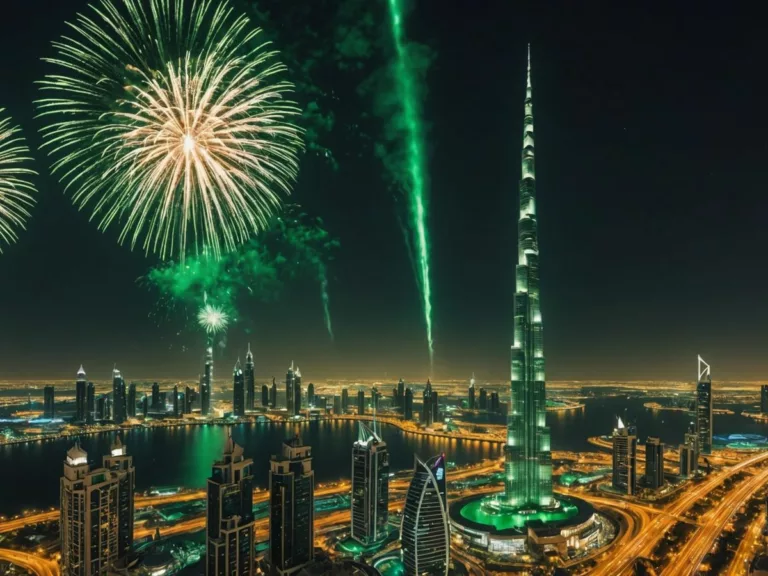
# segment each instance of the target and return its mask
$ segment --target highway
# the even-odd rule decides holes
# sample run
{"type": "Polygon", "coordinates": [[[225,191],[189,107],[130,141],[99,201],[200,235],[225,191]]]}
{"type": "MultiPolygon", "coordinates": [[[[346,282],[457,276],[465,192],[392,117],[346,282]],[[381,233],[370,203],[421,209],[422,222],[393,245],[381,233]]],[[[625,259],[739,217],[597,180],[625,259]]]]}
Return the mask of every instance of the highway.
{"type": "Polygon", "coordinates": [[[58,562],[40,557],[36,555],[15,550],[0,548],[0,560],[10,562],[25,569],[38,576],[60,576],[60,571],[58,562]]]}
{"type": "Polygon", "coordinates": [[[762,511],[747,529],[737,550],[724,576],[746,576],[748,572],[749,563],[754,555],[758,544],[761,538],[761,533],[766,520],[766,513],[762,511]]]}

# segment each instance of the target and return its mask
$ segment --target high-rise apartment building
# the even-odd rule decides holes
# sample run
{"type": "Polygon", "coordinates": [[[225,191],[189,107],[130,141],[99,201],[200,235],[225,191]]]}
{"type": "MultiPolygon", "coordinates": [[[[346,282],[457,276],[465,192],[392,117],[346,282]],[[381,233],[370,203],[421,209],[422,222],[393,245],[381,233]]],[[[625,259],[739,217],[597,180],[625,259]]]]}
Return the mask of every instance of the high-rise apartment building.
{"type": "Polygon", "coordinates": [[[213,351],[212,342],[209,341],[206,350],[204,370],[200,385],[200,392],[201,414],[204,416],[208,416],[211,411],[211,400],[214,370],[213,351]]]}
{"type": "Polygon", "coordinates": [[[307,389],[307,406],[310,407],[314,407],[315,405],[315,399],[314,384],[310,382],[307,389]]]}
{"type": "Polygon", "coordinates": [[[405,394],[405,386],[404,379],[400,378],[397,385],[396,392],[396,407],[400,414],[403,414],[404,410],[405,394]]]}
{"type": "Polygon", "coordinates": [[[118,483],[118,498],[117,502],[118,516],[117,539],[117,557],[118,561],[126,559],[133,545],[134,513],[135,469],[133,465],[132,458],[127,452],[127,448],[123,445],[119,436],[117,436],[111,447],[109,455],[103,456],[103,468],[109,471],[112,478],[118,483]]]}
{"type": "Polygon", "coordinates": [[[334,395],[333,400],[333,413],[336,417],[337,416],[342,413],[341,402],[341,396],[339,395],[334,395]]]}
{"type": "Polygon", "coordinates": [[[342,410],[344,414],[348,409],[349,407],[349,393],[347,388],[343,388],[341,398],[342,396],[342,410]]]}
{"type": "Polygon", "coordinates": [[[292,415],[298,415],[301,413],[302,401],[301,373],[297,366],[294,375],[294,388],[293,386],[294,393],[293,410],[292,415]]]}
{"type": "Polygon", "coordinates": [[[269,563],[274,573],[280,576],[290,575],[298,572],[314,560],[314,472],[312,468],[311,448],[302,444],[301,439],[297,436],[284,442],[282,448],[282,455],[272,455],[269,481],[270,497],[269,548],[269,563]]]}
{"type": "Polygon", "coordinates": [[[631,495],[635,494],[637,483],[637,465],[636,452],[637,442],[634,430],[626,427],[619,417],[618,424],[613,433],[612,485],[615,490],[631,495]]]}
{"type": "Polygon", "coordinates": [[[487,396],[487,392],[485,388],[480,388],[479,395],[478,405],[480,410],[487,410],[488,406],[487,396]]]}
{"type": "Polygon", "coordinates": [[[375,429],[376,424],[375,419],[371,429],[360,421],[358,439],[353,445],[352,453],[351,536],[366,546],[387,536],[388,511],[389,457],[387,446],[375,429]]]}
{"type": "Polygon", "coordinates": [[[132,382],[128,388],[127,400],[126,413],[129,418],[136,418],[137,389],[136,384],[132,382]]]}
{"type": "Polygon", "coordinates": [[[434,420],[434,410],[433,393],[431,383],[432,382],[428,379],[425,389],[423,393],[423,398],[421,420],[425,427],[431,427],[434,420]]]}
{"type": "Polygon", "coordinates": [[[405,574],[412,576],[428,575],[433,576],[447,576],[449,567],[450,541],[450,528],[447,503],[445,454],[442,454],[424,462],[415,456],[415,468],[413,477],[407,491],[401,526],[402,559],[405,566],[405,574]]]}
{"type": "Polygon", "coordinates": [[[256,400],[255,376],[253,355],[249,343],[246,358],[244,374],[246,396],[245,409],[249,411],[255,410],[256,400]]]}
{"type": "Polygon", "coordinates": [[[360,389],[357,395],[357,413],[361,416],[365,414],[365,395],[364,390],[360,389]]]}
{"type": "Polygon", "coordinates": [[[652,489],[658,489],[664,486],[664,445],[659,438],[649,437],[646,442],[645,448],[646,452],[645,459],[645,484],[652,489]]]}
{"type": "Polygon", "coordinates": [[[54,386],[44,386],[44,403],[43,401],[44,408],[43,413],[43,417],[49,419],[53,419],[55,416],[55,393],[54,386]]]}
{"type": "Polygon", "coordinates": [[[243,449],[235,443],[230,435],[227,440],[222,460],[213,464],[211,476],[208,480],[207,489],[208,495],[206,525],[207,548],[206,553],[206,576],[251,576],[254,572],[254,555],[255,535],[253,509],[253,460],[244,457],[243,449]]]}
{"type": "Polygon", "coordinates": [[[239,358],[233,370],[233,412],[235,416],[245,416],[245,404],[246,400],[245,389],[245,380],[243,371],[240,364],[239,358]]]}
{"type": "Polygon", "coordinates": [[[403,415],[405,420],[409,421],[413,419],[413,391],[410,387],[405,390],[404,410],[403,415]]]}
{"type": "Polygon", "coordinates": [[[269,397],[270,399],[269,387],[264,383],[261,388],[261,403],[263,407],[269,407],[270,402],[269,397]]]}
{"type": "Polygon", "coordinates": [[[187,386],[185,388],[183,414],[192,414],[192,407],[195,400],[196,393],[191,387],[187,386]]]}
{"type": "Polygon", "coordinates": [[[295,396],[295,369],[293,361],[286,374],[285,382],[286,396],[286,408],[289,416],[295,414],[294,406],[295,396]]]}
{"type": "Polygon", "coordinates": [[[95,423],[96,417],[96,409],[95,392],[95,388],[92,382],[88,382],[86,390],[86,423],[91,424],[95,423]]]}
{"type": "Polygon", "coordinates": [[[696,431],[698,438],[698,443],[699,453],[707,455],[712,453],[713,400],[710,367],[699,355],[698,360],[698,382],[696,392],[696,431]]]}
{"type": "Polygon", "coordinates": [[[76,375],[76,404],[75,421],[81,423],[88,421],[87,414],[87,383],[86,374],[82,365],[81,366],[76,375]]]}
{"type": "MultiPolygon", "coordinates": [[[[159,385],[156,381],[152,386],[151,391],[152,395],[151,406],[152,411],[159,411],[161,406],[160,391],[159,385]]],[[[163,409],[164,412],[164,406],[163,409]]]]}
{"type": "Polygon", "coordinates": [[[126,389],[125,382],[119,370],[114,367],[112,376],[113,380],[112,397],[112,419],[114,423],[119,424],[123,423],[127,419],[126,400],[126,389]]]}
{"type": "Polygon", "coordinates": [[[474,373],[471,379],[470,384],[468,390],[468,409],[473,410],[475,409],[475,380],[474,373]]]}

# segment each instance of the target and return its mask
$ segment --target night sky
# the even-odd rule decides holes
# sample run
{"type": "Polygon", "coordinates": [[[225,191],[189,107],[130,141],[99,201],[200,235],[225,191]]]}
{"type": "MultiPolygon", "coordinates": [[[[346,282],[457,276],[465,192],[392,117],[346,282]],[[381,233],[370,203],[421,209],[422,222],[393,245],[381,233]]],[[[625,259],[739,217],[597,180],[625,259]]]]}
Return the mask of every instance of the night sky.
{"type": "MultiPolygon", "coordinates": [[[[674,3],[644,3],[633,10],[580,3],[538,3],[534,12],[507,0],[420,0],[409,19],[408,35],[436,50],[426,105],[430,177],[436,360],[433,376],[505,380],[509,373],[526,42],[532,42],[538,200],[547,379],[694,379],[698,352],[712,365],[713,379],[763,379],[768,336],[767,266],[768,214],[766,43],[762,24],[748,14],[735,14],[727,3],[698,3],[690,10],[674,3]]],[[[39,197],[26,233],[0,256],[0,378],[72,378],[82,361],[91,379],[106,379],[115,361],[127,379],[195,378],[202,365],[202,337],[151,317],[156,298],[136,281],[154,261],[117,244],[115,230],[102,234],[71,203],[49,171],[46,155],[35,151],[39,197]]],[[[225,374],[250,338],[260,377],[279,376],[294,359],[308,381],[331,377],[426,378],[430,373],[420,302],[392,197],[376,157],[340,149],[337,173],[306,161],[294,197],[342,243],[331,268],[330,292],[336,342],[326,336],[318,286],[306,279],[290,287],[275,304],[245,310],[255,328],[248,336],[240,326],[230,331],[226,348],[218,358],[219,374],[225,374]]],[[[29,0],[4,6],[0,26],[0,103],[22,126],[34,149],[40,144],[32,101],[39,95],[33,83],[51,69],[39,59],[52,53],[51,44],[86,1],[29,0]]],[[[366,113],[358,100],[348,99],[343,108],[366,113]]]]}

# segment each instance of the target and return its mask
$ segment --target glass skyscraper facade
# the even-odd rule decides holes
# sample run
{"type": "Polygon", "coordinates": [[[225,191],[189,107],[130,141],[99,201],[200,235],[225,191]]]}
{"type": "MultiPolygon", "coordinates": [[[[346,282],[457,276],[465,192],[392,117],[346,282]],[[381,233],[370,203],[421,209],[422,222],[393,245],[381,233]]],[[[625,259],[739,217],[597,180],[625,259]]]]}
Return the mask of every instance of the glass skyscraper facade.
{"type": "Polygon", "coordinates": [[[698,437],[698,445],[699,453],[707,455],[712,453],[713,396],[712,395],[710,367],[699,355],[698,360],[698,382],[696,392],[696,433],[698,437]]]}
{"type": "Polygon", "coordinates": [[[387,535],[389,470],[389,455],[387,446],[376,432],[374,420],[374,430],[359,421],[359,436],[352,449],[351,535],[354,539],[366,545],[373,543],[387,535]]]}
{"type": "Polygon", "coordinates": [[[552,493],[552,468],[550,446],[550,431],[546,424],[545,365],[543,350],[543,328],[540,304],[539,279],[539,253],[537,232],[532,93],[530,55],[529,47],[525,105],[522,156],[522,176],[519,187],[518,262],[516,269],[516,291],[514,299],[514,343],[511,356],[511,397],[507,425],[507,444],[505,448],[505,502],[507,506],[517,507],[534,505],[548,507],[554,504],[552,493]]]}

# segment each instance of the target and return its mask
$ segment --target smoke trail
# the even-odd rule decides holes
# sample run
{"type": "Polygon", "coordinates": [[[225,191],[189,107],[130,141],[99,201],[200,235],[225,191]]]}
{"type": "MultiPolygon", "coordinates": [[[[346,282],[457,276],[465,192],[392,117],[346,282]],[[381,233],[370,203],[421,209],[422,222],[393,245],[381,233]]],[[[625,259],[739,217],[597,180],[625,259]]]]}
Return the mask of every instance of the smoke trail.
{"type": "Polygon", "coordinates": [[[397,84],[405,121],[408,141],[407,146],[407,168],[410,182],[407,188],[409,216],[414,249],[418,283],[422,294],[422,302],[431,364],[434,358],[432,327],[432,305],[430,273],[430,256],[427,223],[426,175],[423,139],[423,127],[419,112],[419,100],[411,65],[411,58],[404,39],[402,7],[399,0],[389,0],[389,10],[391,18],[393,40],[397,54],[397,72],[395,77],[397,84]]]}
{"type": "Polygon", "coordinates": [[[330,337],[331,341],[334,341],[334,336],[331,319],[330,310],[330,301],[328,289],[328,285],[327,272],[324,264],[320,264],[318,270],[320,278],[320,282],[321,296],[323,305],[326,328],[330,337]]]}

